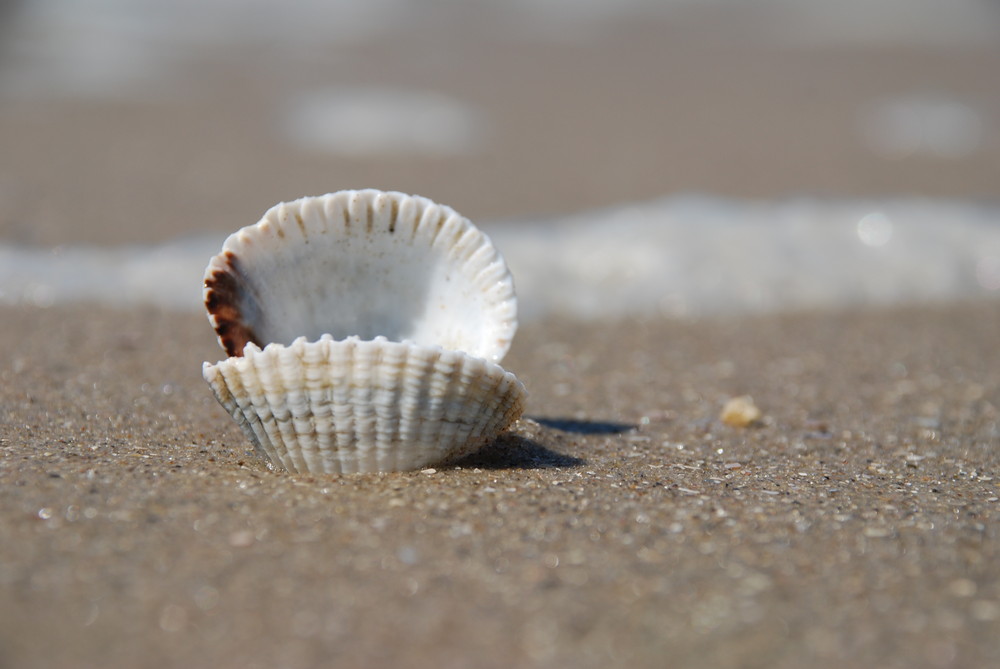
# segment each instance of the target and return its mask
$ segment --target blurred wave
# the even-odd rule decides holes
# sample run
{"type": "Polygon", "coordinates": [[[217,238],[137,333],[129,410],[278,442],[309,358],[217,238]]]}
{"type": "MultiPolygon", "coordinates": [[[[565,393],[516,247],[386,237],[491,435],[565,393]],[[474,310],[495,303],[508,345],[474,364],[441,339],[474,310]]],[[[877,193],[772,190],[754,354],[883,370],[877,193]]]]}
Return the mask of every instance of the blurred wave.
{"type": "Polygon", "coordinates": [[[717,0],[517,0],[501,3],[476,0],[457,2],[422,0],[300,0],[278,3],[265,0],[98,0],[2,0],[0,7],[7,33],[0,79],[0,93],[22,95],[113,95],[149,93],[171,77],[175,69],[203,57],[239,47],[265,48],[274,66],[292,68],[303,59],[315,57],[316,47],[391,39],[391,35],[455,21],[514,39],[531,38],[550,40],[583,39],[621,21],[664,17],[691,11],[733,12],[742,38],[780,45],[809,46],[903,44],[935,45],[993,43],[1000,32],[1000,5],[982,0],[717,0]]]}
{"type": "MultiPolygon", "coordinates": [[[[553,315],[595,319],[642,315],[678,317],[949,301],[997,295],[1000,290],[1000,207],[937,200],[845,201],[799,200],[771,203],[688,196],[667,198],[541,221],[506,221],[483,225],[505,256],[515,277],[522,317],[530,319],[553,315]]],[[[0,302],[45,305],[92,301],[115,306],[154,305],[170,309],[201,310],[201,278],[208,259],[220,250],[224,234],[181,238],[165,245],[117,247],[66,246],[50,249],[0,244],[0,302]]]]}

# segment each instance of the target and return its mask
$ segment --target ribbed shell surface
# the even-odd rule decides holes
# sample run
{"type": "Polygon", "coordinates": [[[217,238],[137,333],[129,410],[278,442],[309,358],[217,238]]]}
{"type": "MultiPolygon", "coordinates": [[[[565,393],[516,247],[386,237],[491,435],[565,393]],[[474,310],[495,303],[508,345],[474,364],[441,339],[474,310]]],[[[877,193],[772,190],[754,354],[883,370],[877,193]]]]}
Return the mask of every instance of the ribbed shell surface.
{"type": "Polygon", "coordinates": [[[262,349],[249,343],[242,356],[203,366],[203,374],[223,407],[230,413],[258,450],[275,465],[297,473],[346,473],[413,470],[454,459],[474,451],[506,429],[523,413],[526,390],[514,375],[485,360],[458,352],[406,342],[389,342],[383,336],[367,342],[354,337],[339,342],[327,335],[311,343],[300,337],[291,345],[271,344],[262,349]]]}
{"type": "Polygon", "coordinates": [[[289,344],[300,335],[314,341],[326,333],[339,340],[354,335],[370,341],[378,336],[459,351],[497,363],[505,356],[517,327],[517,307],[512,278],[505,263],[487,236],[454,210],[423,197],[368,189],[304,198],[272,207],[257,224],[246,227],[231,235],[205,271],[204,296],[209,318],[229,356],[241,356],[248,341],[262,347],[271,343],[289,344]]]}

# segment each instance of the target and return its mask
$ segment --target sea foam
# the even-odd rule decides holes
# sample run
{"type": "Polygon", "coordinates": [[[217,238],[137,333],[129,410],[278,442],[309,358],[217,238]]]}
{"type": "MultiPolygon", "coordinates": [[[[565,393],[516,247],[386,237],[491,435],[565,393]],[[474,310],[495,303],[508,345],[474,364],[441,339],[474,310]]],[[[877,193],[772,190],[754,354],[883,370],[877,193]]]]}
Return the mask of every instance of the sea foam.
{"type": "MultiPolygon", "coordinates": [[[[631,204],[550,219],[489,222],[481,225],[504,254],[516,279],[522,317],[529,319],[550,315],[595,319],[648,315],[676,317],[950,301],[986,297],[1000,291],[1000,207],[942,200],[829,201],[810,199],[770,202],[684,196],[631,204]]],[[[52,249],[0,244],[0,302],[41,305],[87,302],[123,307],[142,305],[184,310],[201,310],[201,279],[207,260],[221,249],[224,233],[182,238],[165,244],[114,247],[64,246],[52,249]]]]}

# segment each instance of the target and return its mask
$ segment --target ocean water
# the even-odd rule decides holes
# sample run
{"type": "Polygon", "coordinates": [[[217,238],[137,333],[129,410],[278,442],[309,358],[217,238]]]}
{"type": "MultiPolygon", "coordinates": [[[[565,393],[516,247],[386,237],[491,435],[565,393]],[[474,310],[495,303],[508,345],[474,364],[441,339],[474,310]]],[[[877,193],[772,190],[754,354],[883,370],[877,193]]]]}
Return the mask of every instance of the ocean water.
{"type": "MultiPolygon", "coordinates": [[[[678,317],[945,301],[993,296],[1000,290],[1000,206],[967,202],[917,199],[744,201],[707,196],[679,195],[542,220],[479,221],[506,256],[514,274],[525,320],[555,314],[587,319],[647,315],[678,317]]],[[[45,102],[58,98],[140,99],[182,89],[170,86],[200,55],[265,43],[276,70],[307,60],[317,44],[352,44],[389,37],[451,10],[448,0],[352,0],[275,3],[268,0],[29,0],[16,5],[1,28],[0,97],[45,102]]],[[[1000,33],[1000,5],[982,0],[621,0],[516,0],[500,3],[461,2],[482,9],[492,25],[517,39],[584,40],[621,17],[661,17],[693,7],[749,7],[771,19],[747,24],[748,37],[777,47],[809,44],[811,49],[862,44],[965,45],[986,43],[1000,33]]],[[[182,310],[201,310],[201,278],[208,259],[220,249],[225,234],[207,234],[158,245],[30,247],[0,241],[0,303],[45,305],[86,301],[117,306],[150,305],[182,310]]],[[[289,143],[343,156],[379,156],[387,150],[449,156],[489,146],[489,111],[431,90],[355,86],[332,86],[292,95],[274,130],[289,143]]],[[[890,157],[919,154],[943,160],[968,155],[994,130],[972,102],[934,92],[880,100],[861,115],[859,132],[870,136],[872,150],[890,157]]]]}
{"type": "MultiPolygon", "coordinates": [[[[592,319],[640,316],[694,317],[731,314],[940,302],[1000,296],[1000,207],[938,200],[830,201],[811,199],[765,202],[686,196],[630,204],[545,220],[485,222],[481,224],[508,261],[516,283],[523,320],[555,315],[592,319]]],[[[104,248],[71,245],[48,249],[0,244],[0,302],[48,305],[85,301],[123,307],[147,304],[177,310],[201,310],[201,279],[209,258],[220,250],[225,234],[181,238],[162,245],[104,248]]]]}
{"type": "Polygon", "coordinates": [[[510,40],[585,41],[620,19],[663,20],[684,12],[738,10],[740,17],[755,16],[755,21],[741,20],[740,38],[774,47],[826,48],[909,44],[937,47],[994,43],[1000,28],[1000,7],[990,0],[660,0],[512,0],[502,3],[485,0],[291,0],[279,3],[263,0],[24,0],[0,6],[0,40],[0,95],[33,96],[138,97],[177,93],[176,76],[200,57],[239,47],[266,50],[269,68],[293,68],[324,53],[316,48],[389,40],[397,33],[419,31],[422,26],[459,16],[510,40]]]}

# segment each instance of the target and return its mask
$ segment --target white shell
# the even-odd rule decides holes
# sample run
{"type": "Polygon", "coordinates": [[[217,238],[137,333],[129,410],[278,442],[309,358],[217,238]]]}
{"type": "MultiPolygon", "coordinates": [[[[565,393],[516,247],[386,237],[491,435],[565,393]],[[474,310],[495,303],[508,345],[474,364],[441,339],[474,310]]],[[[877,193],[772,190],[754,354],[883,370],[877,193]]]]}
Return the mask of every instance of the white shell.
{"type": "Polygon", "coordinates": [[[230,359],[203,366],[203,374],[220,402],[270,463],[293,472],[342,473],[417,469],[463,456],[492,440],[522,414],[526,395],[523,384],[496,364],[508,350],[517,325],[513,281],[504,262],[487,237],[460,215],[425,198],[370,190],[348,191],[276,205],[256,224],[231,235],[205,272],[205,300],[209,317],[230,359]]]}
{"type": "Polygon", "coordinates": [[[453,210],[424,198],[397,193],[366,190],[346,191],[279,204],[267,211],[261,221],[231,235],[205,272],[205,298],[211,321],[229,355],[238,355],[247,341],[288,344],[301,335],[312,341],[327,333],[340,340],[350,335],[372,340],[375,336],[462,351],[498,363],[507,352],[518,323],[513,280],[503,260],[486,235],[453,210]],[[238,316],[213,304],[213,297],[234,306],[238,316]]]}
{"type": "Polygon", "coordinates": [[[458,352],[386,340],[362,341],[354,337],[339,342],[326,335],[316,343],[300,338],[290,346],[271,344],[262,350],[250,343],[242,356],[204,367],[204,374],[217,397],[261,453],[290,472],[345,473],[418,469],[469,454],[507,428],[523,412],[524,388],[514,375],[491,363],[458,352]]]}

